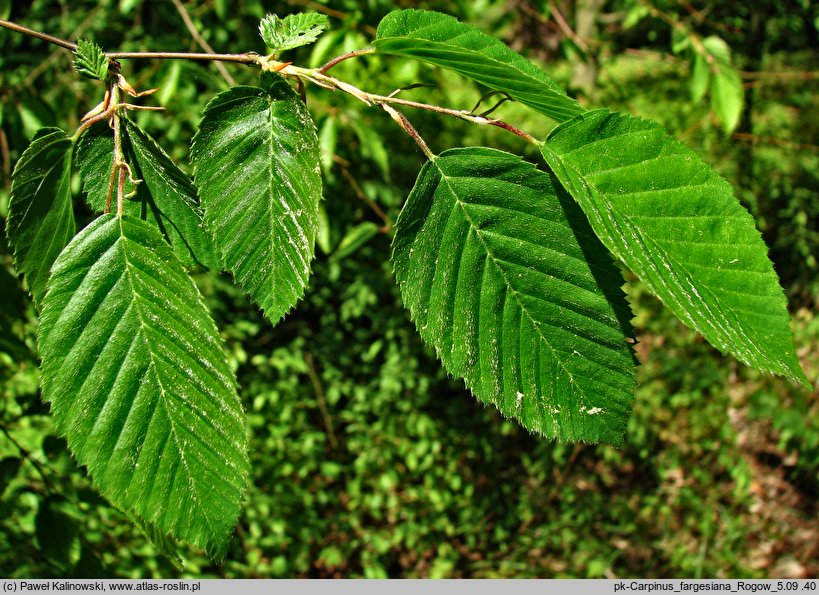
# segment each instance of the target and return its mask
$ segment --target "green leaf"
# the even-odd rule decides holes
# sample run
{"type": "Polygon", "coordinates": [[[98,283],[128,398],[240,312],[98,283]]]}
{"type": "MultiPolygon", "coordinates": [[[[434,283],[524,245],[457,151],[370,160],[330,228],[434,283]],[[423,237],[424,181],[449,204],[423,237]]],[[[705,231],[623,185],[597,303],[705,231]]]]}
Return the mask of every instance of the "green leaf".
{"type": "MultiPolygon", "coordinates": [[[[711,108],[720,121],[725,132],[729,134],[735,130],[739,122],[744,103],[744,90],[739,72],[731,64],[731,53],[730,48],[724,40],[716,36],[710,36],[702,40],[703,46],[710,56],[709,73],[699,84],[707,85],[710,76],[711,108]]],[[[703,95],[706,90],[702,89],[703,95]]]]}
{"type": "Polygon", "coordinates": [[[672,30],[672,36],[671,45],[673,54],[679,54],[691,46],[691,38],[689,33],[687,30],[674,27],[672,30]]]}
{"type": "Polygon", "coordinates": [[[282,51],[310,44],[316,41],[321,34],[329,27],[329,20],[326,15],[317,13],[297,13],[286,16],[282,19],[273,14],[269,14],[261,20],[259,27],[260,34],[266,45],[277,54],[282,51]]]}
{"type": "Polygon", "coordinates": [[[731,60],[731,52],[730,47],[724,40],[717,36],[709,36],[702,40],[703,46],[709,54],[713,56],[718,62],[730,64],[731,60]]]}
{"type": "Polygon", "coordinates": [[[331,258],[337,260],[343,259],[353,254],[377,234],[379,230],[379,226],[373,222],[365,221],[349,229],[340,242],[335,252],[332,254],[331,258]]]}
{"type": "Polygon", "coordinates": [[[153,524],[137,516],[128,517],[143,533],[148,540],[156,547],[159,552],[170,560],[179,571],[183,570],[184,564],[180,556],[177,545],[172,537],[168,532],[160,530],[153,524]]]}
{"type": "Polygon", "coordinates": [[[496,405],[504,415],[514,418],[531,431],[564,440],[621,443],[627,423],[634,384],[634,358],[625,337],[631,337],[630,311],[620,288],[623,281],[609,254],[595,237],[578,206],[544,173],[517,157],[491,148],[451,149],[425,164],[396,224],[392,256],[396,276],[404,300],[423,339],[434,346],[447,371],[462,378],[479,400],[496,405]]]}
{"type": "Polygon", "coordinates": [[[215,326],[192,280],[155,227],[129,216],[102,215],[77,235],[55,263],[51,287],[44,300],[38,345],[42,359],[43,397],[50,402],[55,424],[79,463],[86,466],[95,484],[114,505],[165,532],[207,550],[214,558],[223,559],[232,529],[237,520],[249,472],[245,424],[236,384],[215,326]]]}
{"type": "Polygon", "coordinates": [[[151,209],[153,217],[172,246],[176,255],[187,265],[193,264],[192,259],[208,268],[218,268],[218,261],[209,235],[205,230],[196,189],[188,176],[181,171],[155,140],[131,121],[126,119],[124,129],[127,135],[127,147],[135,165],[134,175],[143,182],[137,185],[137,198],[145,201],[151,209]]]}
{"type": "Polygon", "coordinates": [[[493,89],[506,92],[514,99],[541,113],[561,122],[583,112],[582,108],[542,71],[500,41],[472,26],[461,22],[451,16],[435,12],[408,9],[395,11],[386,15],[379,25],[373,44],[378,53],[415,58],[455,72],[493,89]]]}
{"type": "Polygon", "coordinates": [[[691,68],[691,75],[689,81],[689,87],[693,103],[699,103],[705,95],[708,88],[708,84],[710,79],[710,69],[706,57],[698,53],[694,55],[691,68]]]}
{"type": "Polygon", "coordinates": [[[595,110],[557,127],[540,150],[560,181],[582,207],[597,235],[681,320],[704,335],[712,345],[761,370],[807,382],[794,353],[785,298],[752,217],[737,201],[729,184],[699,159],[695,153],[666,134],[659,124],[606,110],[595,110]]]}
{"type": "Polygon", "coordinates": [[[109,61],[101,47],[91,40],[79,39],[77,43],[77,48],[74,52],[74,67],[78,74],[86,78],[98,80],[105,80],[108,74],[109,61]]]}
{"type": "Polygon", "coordinates": [[[237,86],[216,96],[206,107],[199,130],[194,139],[191,155],[195,166],[195,182],[199,189],[206,222],[225,268],[274,323],[292,308],[303,293],[308,280],[318,225],[318,207],[321,197],[320,156],[315,127],[304,104],[281,77],[267,73],[262,78],[263,87],[237,86]]]}
{"type": "MultiPolygon", "coordinates": [[[[134,195],[125,201],[125,213],[146,220],[157,226],[182,262],[188,267],[198,263],[208,268],[218,268],[218,261],[210,237],[204,227],[196,190],[187,175],[178,168],[152,137],[126,118],[121,129],[123,153],[135,177],[141,180],[135,187],[126,181],[125,193],[134,195]]],[[[76,157],[88,203],[97,212],[104,212],[113,161],[114,142],[112,130],[104,123],[92,127],[81,138],[77,146],[76,157]]]]}
{"type": "Polygon", "coordinates": [[[739,122],[744,102],[744,91],[741,78],[737,70],[729,65],[725,64],[719,64],[711,80],[711,108],[719,119],[725,132],[729,134],[735,130],[739,122]]]}
{"type": "Polygon", "coordinates": [[[28,287],[35,299],[39,301],[46,289],[51,265],[76,232],[70,188],[72,141],[65,132],[56,128],[44,128],[37,133],[28,147],[23,153],[14,170],[11,196],[6,231],[9,243],[13,251],[17,270],[25,275],[28,287]]]}
{"type": "MultiPolygon", "coordinates": [[[[103,213],[108,199],[109,182],[113,166],[114,150],[113,132],[105,121],[91,126],[78,140],[75,152],[75,162],[78,168],[83,190],[86,196],[86,202],[95,213],[103,213]]],[[[144,217],[148,210],[140,201],[129,199],[124,202],[124,212],[135,217],[144,217]]],[[[126,177],[125,193],[129,196],[134,196],[134,187],[126,177]]],[[[116,192],[115,187],[111,200],[111,209],[116,211],[116,192]]]]}

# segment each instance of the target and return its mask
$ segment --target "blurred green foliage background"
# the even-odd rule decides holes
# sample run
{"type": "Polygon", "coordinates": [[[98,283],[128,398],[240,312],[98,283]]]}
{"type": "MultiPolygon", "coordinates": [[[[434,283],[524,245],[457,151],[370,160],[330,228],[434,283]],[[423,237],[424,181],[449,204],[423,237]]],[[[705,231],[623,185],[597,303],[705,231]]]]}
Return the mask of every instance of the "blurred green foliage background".
{"type": "MultiPolygon", "coordinates": [[[[814,392],[754,372],[715,351],[671,316],[627,273],[642,363],[625,447],[556,444],[534,437],[480,404],[444,373],[431,351],[422,344],[401,304],[389,267],[389,222],[393,222],[423,160],[419,151],[385,114],[341,95],[310,88],[307,97],[322,141],[326,219],[307,297],[274,329],[227,279],[202,272],[196,278],[217,320],[239,379],[251,433],[252,483],[225,565],[216,567],[199,552],[179,547],[185,566],[179,569],[97,493],[55,432],[38,392],[35,311],[17,283],[6,245],[0,247],[0,572],[7,577],[709,577],[803,577],[819,575],[819,400],[814,392]]],[[[611,107],[658,120],[724,175],[756,218],[790,301],[798,353],[809,379],[819,379],[819,92],[819,5],[806,0],[713,1],[683,0],[459,0],[416,2],[380,0],[292,0],[288,2],[184,0],[184,6],[197,30],[217,52],[265,51],[256,29],[263,14],[315,10],[329,14],[334,28],[315,45],[286,54],[299,65],[316,66],[345,51],[366,47],[380,18],[394,8],[420,7],[448,12],[500,38],[541,65],[586,105],[611,107]],[[731,48],[731,64],[743,78],[744,102],[738,127],[726,134],[715,98],[692,101],[692,42],[717,35],[731,48]]],[[[69,52],[0,28],[0,216],[7,212],[11,169],[37,128],[53,124],[70,131],[101,98],[100,86],[74,76],[69,52]]],[[[0,0],[0,16],[64,38],[90,37],[109,50],[201,51],[173,2],[69,0],[22,3],[0,0]]],[[[186,169],[189,142],[206,101],[229,84],[213,64],[132,60],[122,71],[135,88],[161,88],[146,104],[166,106],[167,112],[134,115],[186,169]]],[[[469,110],[483,93],[475,85],[423,65],[368,56],[341,63],[333,73],[369,91],[385,93],[416,82],[436,86],[405,91],[406,97],[469,110]]],[[[518,137],[425,113],[405,112],[434,150],[481,143],[538,158],[518,137]]],[[[495,113],[538,137],[544,137],[553,124],[507,102],[495,113]]],[[[225,65],[237,83],[254,83],[257,73],[249,67],[225,65]]],[[[78,200],[77,216],[87,222],[91,212],[78,200]]]]}

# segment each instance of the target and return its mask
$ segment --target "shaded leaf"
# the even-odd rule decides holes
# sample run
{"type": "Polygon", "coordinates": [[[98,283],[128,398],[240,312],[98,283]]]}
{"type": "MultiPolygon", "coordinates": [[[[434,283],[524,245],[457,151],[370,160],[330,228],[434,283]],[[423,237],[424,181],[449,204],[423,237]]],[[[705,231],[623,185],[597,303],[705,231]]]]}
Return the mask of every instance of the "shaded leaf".
{"type": "Polygon", "coordinates": [[[691,68],[691,75],[689,81],[689,87],[693,103],[701,101],[708,89],[708,85],[710,80],[710,70],[706,57],[698,53],[694,55],[691,68]]]}
{"type": "MultiPolygon", "coordinates": [[[[154,139],[126,118],[121,129],[123,153],[136,178],[142,181],[135,186],[126,181],[125,193],[134,195],[124,202],[124,212],[150,222],[158,228],[172,247],[174,252],[187,267],[199,263],[208,268],[218,268],[218,261],[210,237],[204,227],[196,190],[188,176],[178,168],[154,139]]],[[[76,157],[87,201],[95,212],[104,212],[109,182],[113,164],[114,143],[112,130],[104,123],[91,127],[78,142],[76,157]]],[[[116,209],[116,199],[114,195],[112,209],[116,209]]]]}
{"type": "Polygon", "coordinates": [[[276,74],[264,73],[262,87],[236,86],[216,96],[207,106],[192,148],[196,184],[199,189],[206,222],[225,269],[231,272],[238,284],[263,310],[273,324],[292,308],[303,293],[308,280],[318,225],[318,208],[321,197],[320,156],[315,127],[305,106],[284,80],[276,74]]]}
{"type": "Polygon", "coordinates": [[[65,250],[55,264],[51,288],[44,301],[39,340],[42,365],[44,399],[50,402],[54,421],[79,463],[87,466],[94,483],[114,505],[163,531],[203,548],[218,559],[224,556],[229,537],[237,520],[249,470],[244,419],[233,376],[215,326],[192,280],[154,227],[128,216],[102,215],[81,232],[65,250]]]}
{"type": "Polygon", "coordinates": [[[711,79],[711,105],[712,109],[719,119],[725,132],[730,134],[738,126],[744,103],[744,91],[741,78],[736,69],[727,64],[720,64],[711,79]]]}
{"type": "Polygon", "coordinates": [[[44,128],[38,132],[20,158],[14,170],[11,196],[6,231],[10,246],[13,250],[17,270],[25,276],[29,288],[36,301],[40,300],[46,288],[52,264],[74,235],[76,229],[72,206],[70,186],[72,142],[65,132],[56,128],[44,128]]]}
{"type": "Polygon", "coordinates": [[[160,229],[172,245],[175,253],[186,265],[193,264],[192,259],[208,268],[218,268],[218,260],[209,235],[205,230],[196,189],[187,175],[178,168],[156,141],[130,120],[125,120],[128,148],[136,168],[135,175],[143,181],[137,187],[137,197],[146,201],[160,229]]]}
{"type": "Polygon", "coordinates": [[[752,217],[737,201],[729,184],[699,159],[695,153],[669,136],[659,124],[606,110],[594,110],[556,128],[540,149],[562,184],[582,207],[597,235],[681,320],[704,335],[711,344],[758,369],[807,382],[795,356],[785,298],[752,217]]]}
{"type": "Polygon", "coordinates": [[[340,242],[336,250],[332,255],[333,259],[340,260],[355,253],[360,248],[376,235],[378,234],[379,226],[372,222],[366,221],[350,228],[340,242]]]}
{"type": "Polygon", "coordinates": [[[621,443],[628,419],[634,383],[634,360],[625,336],[631,337],[630,312],[621,287],[622,278],[611,258],[590,229],[581,211],[549,176],[515,156],[494,149],[468,148],[449,150],[425,164],[397,222],[392,258],[402,296],[423,339],[434,346],[447,371],[462,378],[480,401],[495,404],[504,415],[515,418],[529,430],[564,440],[621,443]]]}
{"type": "MultiPolygon", "coordinates": [[[[95,213],[103,213],[108,199],[109,182],[112,170],[114,157],[114,149],[113,132],[105,121],[92,126],[86,130],[77,142],[74,159],[78,169],[87,203],[95,213]]],[[[138,218],[144,218],[149,210],[142,202],[130,199],[124,201],[124,212],[138,218]]],[[[125,194],[133,197],[134,187],[126,177],[125,194]]],[[[112,197],[111,209],[116,211],[116,195],[115,188],[112,197]]]]}
{"type": "Polygon", "coordinates": [[[506,92],[514,99],[560,122],[581,113],[583,109],[540,69],[495,38],[448,15],[435,12],[409,9],[394,11],[386,15],[379,24],[376,38],[373,43],[378,53],[410,57],[450,70],[493,89],[506,92]]]}

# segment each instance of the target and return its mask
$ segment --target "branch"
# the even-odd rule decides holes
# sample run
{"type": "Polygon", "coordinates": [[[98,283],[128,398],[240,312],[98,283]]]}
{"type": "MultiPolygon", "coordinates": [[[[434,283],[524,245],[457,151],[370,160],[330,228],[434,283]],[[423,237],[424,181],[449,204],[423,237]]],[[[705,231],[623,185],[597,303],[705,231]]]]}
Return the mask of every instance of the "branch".
{"type": "MultiPolygon", "coordinates": [[[[307,69],[294,66],[289,63],[281,63],[253,52],[238,54],[197,53],[185,52],[109,52],[105,55],[110,59],[178,59],[229,62],[258,65],[267,70],[273,70],[300,80],[308,80],[324,88],[343,91],[354,96],[366,104],[382,106],[400,124],[408,123],[405,118],[393,110],[386,109],[389,105],[398,105],[422,109],[453,117],[480,125],[492,125],[508,131],[532,143],[539,143],[537,139],[512,125],[500,120],[460,110],[456,110],[397,98],[364,92],[354,86],[324,74],[324,72],[343,60],[373,52],[372,48],[365,48],[339,56],[318,69],[307,69]]],[[[0,19],[0,26],[38,38],[72,51],[76,51],[76,45],[68,41],[4,20],[0,19]]]]}
{"type": "Polygon", "coordinates": [[[375,48],[369,47],[371,48],[366,48],[349,52],[336,57],[317,70],[320,73],[325,73],[337,64],[345,60],[355,57],[368,54],[375,52],[375,48]]]}
{"type": "Polygon", "coordinates": [[[550,0],[551,13],[562,32],[568,37],[584,52],[588,54],[590,50],[588,44],[572,29],[559,10],[554,0],[550,0]]]}
{"type": "MultiPolygon", "coordinates": [[[[197,29],[185,7],[180,0],[171,0],[179,13],[192,36],[202,49],[211,54],[215,53],[213,49],[201,35],[197,29]]],[[[236,82],[221,62],[216,61],[214,65],[229,85],[235,86],[236,82]]]]}
{"type": "Polygon", "coordinates": [[[366,195],[356,179],[349,170],[349,163],[333,154],[334,161],[339,164],[342,174],[348,182],[355,195],[362,201],[382,220],[383,224],[379,230],[387,234],[391,229],[391,223],[388,217],[381,207],[366,195]]]}
{"type": "Polygon", "coordinates": [[[73,52],[76,51],[77,47],[74,43],[43,33],[3,19],[0,19],[0,26],[37,38],[41,39],[69,50],[73,52]]]}
{"type": "Polygon", "coordinates": [[[312,384],[319,408],[324,424],[329,443],[333,449],[337,449],[339,445],[338,441],[335,435],[332,419],[329,413],[325,396],[319,377],[316,370],[313,355],[309,352],[304,352],[304,359],[308,369],[308,375],[312,384]]]}
{"type": "Polygon", "coordinates": [[[148,59],[167,60],[178,59],[229,62],[249,64],[257,64],[260,56],[255,52],[250,52],[239,54],[194,53],[186,52],[109,52],[105,55],[111,59],[148,59]]]}
{"type": "MultiPolygon", "coordinates": [[[[492,125],[508,131],[534,144],[539,142],[536,138],[512,125],[501,120],[479,115],[475,115],[468,111],[451,109],[429,104],[366,92],[350,84],[320,72],[320,69],[306,69],[287,63],[280,63],[260,56],[259,62],[263,69],[276,71],[283,75],[301,79],[305,79],[329,90],[340,90],[353,96],[368,105],[377,105],[385,108],[392,117],[397,118],[386,107],[396,105],[421,109],[453,117],[479,125],[492,125]]],[[[401,120],[395,120],[400,124],[401,120]]]]}
{"type": "MultiPolygon", "coordinates": [[[[178,52],[107,52],[106,56],[110,59],[179,59],[230,62],[249,64],[257,64],[260,56],[255,52],[249,52],[237,54],[200,53],[178,52]]],[[[77,48],[76,44],[60,38],[40,32],[6,20],[0,19],[0,26],[12,30],[40,39],[74,52],[77,48]]]]}
{"type": "Polygon", "coordinates": [[[5,426],[0,426],[0,430],[17,449],[22,457],[30,463],[41,477],[48,492],[55,492],[54,488],[49,478],[40,462],[34,457],[32,453],[20,444],[12,435],[5,426]]]}

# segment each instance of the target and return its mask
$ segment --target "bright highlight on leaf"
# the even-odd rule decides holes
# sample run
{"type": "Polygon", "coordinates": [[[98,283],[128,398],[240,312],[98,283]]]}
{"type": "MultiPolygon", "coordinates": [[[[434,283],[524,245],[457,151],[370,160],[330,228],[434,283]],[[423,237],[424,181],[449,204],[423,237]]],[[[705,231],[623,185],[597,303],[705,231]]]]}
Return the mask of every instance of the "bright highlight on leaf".
{"type": "Polygon", "coordinates": [[[740,75],[736,68],[731,64],[731,55],[730,48],[726,42],[717,36],[709,36],[703,40],[702,45],[708,53],[708,60],[698,57],[709,62],[710,80],[711,108],[719,119],[725,132],[729,134],[735,130],[739,122],[744,103],[744,91],[740,75]]]}
{"type": "Polygon", "coordinates": [[[509,153],[484,148],[449,149],[424,166],[397,222],[392,258],[401,293],[424,340],[434,346],[447,371],[462,378],[479,400],[496,405],[504,415],[514,418],[531,431],[563,440],[621,443],[629,415],[634,383],[634,359],[625,337],[631,337],[630,312],[621,288],[622,278],[606,250],[595,237],[579,208],[555,185],[550,176],[509,153]]]}
{"type": "Polygon", "coordinates": [[[295,13],[280,19],[277,15],[269,14],[260,21],[259,30],[262,38],[267,46],[273,50],[274,55],[286,50],[310,44],[316,41],[321,34],[329,28],[329,20],[326,15],[317,13],[295,13]]]}
{"type": "Polygon", "coordinates": [[[512,98],[561,123],[584,110],[540,69],[495,38],[470,25],[460,22],[452,16],[435,12],[408,9],[390,12],[379,24],[373,44],[378,53],[410,57],[453,71],[495,90],[506,92],[512,98]]]}
{"type": "Polygon", "coordinates": [[[51,267],[64,247],[68,244],[76,231],[70,189],[72,142],[65,132],[57,128],[44,128],[38,132],[20,158],[14,170],[6,233],[14,255],[16,269],[24,275],[30,291],[38,303],[45,292],[51,267]]]}
{"type": "Polygon", "coordinates": [[[807,383],[795,355],[785,297],[751,215],[737,201],[729,184],[701,161],[695,153],[666,134],[665,130],[656,123],[606,110],[595,110],[555,128],[541,149],[544,157],[564,187],[581,205],[597,235],[681,320],[704,335],[711,344],[755,368],[807,383]]]}
{"type": "Polygon", "coordinates": [[[101,47],[94,42],[89,40],[80,39],[77,43],[77,48],[74,54],[74,67],[78,74],[86,78],[98,80],[105,80],[108,74],[109,61],[101,47]]]}
{"type": "Polygon", "coordinates": [[[154,226],[128,216],[102,215],[76,236],[55,264],[40,323],[39,347],[42,361],[44,399],[50,402],[54,421],[80,464],[86,465],[95,484],[114,505],[179,538],[203,548],[217,558],[223,559],[228,541],[239,514],[249,470],[244,419],[234,379],[215,326],[192,280],[154,226]]]}
{"type": "Polygon", "coordinates": [[[294,306],[303,293],[309,277],[318,225],[318,207],[321,199],[320,156],[315,127],[305,106],[284,80],[276,74],[266,73],[262,77],[263,87],[237,86],[216,96],[206,107],[191,153],[195,168],[195,181],[199,189],[206,222],[225,269],[231,272],[237,282],[264,311],[274,324],[294,306]]]}

